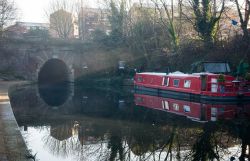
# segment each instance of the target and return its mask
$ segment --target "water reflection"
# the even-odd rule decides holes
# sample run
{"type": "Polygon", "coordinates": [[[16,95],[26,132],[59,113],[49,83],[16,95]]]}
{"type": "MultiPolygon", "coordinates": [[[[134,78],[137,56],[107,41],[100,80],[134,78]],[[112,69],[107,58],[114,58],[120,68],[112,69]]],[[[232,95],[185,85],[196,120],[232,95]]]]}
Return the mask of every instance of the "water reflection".
{"type": "Polygon", "coordinates": [[[20,127],[25,127],[22,132],[28,145],[37,155],[38,159],[46,161],[48,157],[52,161],[63,160],[61,161],[90,160],[188,160],[229,160],[234,158],[242,160],[249,158],[249,118],[250,108],[248,104],[232,105],[225,105],[205,104],[171,99],[132,93],[123,91],[99,90],[65,87],[60,88],[59,86],[54,89],[33,86],[29,87],[21,87],[11,94],[10,98],[14,113],[20,127]],[[55,105],[60,110],[54,110],[55,105]]]}
{"type": "Polygon", "coordinates": [[[57,84],[49,85],[50,84],[44,85],[40,84],[38,85],[39,93],[40,97],[43,99],[46,104],[53,107],[54,106],[60,106],[62,105],[69,99],[71,90],[70,89],[71,85],[67,83],[59,83],[61,84],[57,84]]]}
{"type": "Polygon", "coordinates": [[[154,96],[139,94],[134,94],[135,100],[135,104],[141,106],[176,114],[177,115],[182,115],[194,121],[202,122],[222,120],[233,119],[239,117],[250,117],[250,104],[234,104],[230,105],[230,104],[225,105],[221,104],[206,104],[198,102],[193,102],[187,101],[168,98],[154,96]]]}

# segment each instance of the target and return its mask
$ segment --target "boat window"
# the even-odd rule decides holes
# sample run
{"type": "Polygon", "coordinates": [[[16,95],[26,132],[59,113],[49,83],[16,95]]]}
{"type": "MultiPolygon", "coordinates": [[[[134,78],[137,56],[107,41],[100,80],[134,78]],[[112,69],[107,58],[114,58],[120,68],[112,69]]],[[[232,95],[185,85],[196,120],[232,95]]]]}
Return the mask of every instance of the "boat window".
{"type": "Polygon", "coordinates": [[[168,101],[162,101],[162,108],[165,110],[169,110],[169,105],[168,101]]]}
{"type": "Polygon", "coordinates": [[[184,88],[190,88],[191,84],[191,80],[185,80],[184,83],[184,88]]]}
{"type": "Polygon", "coordinates": [[[181,80],[177,79],[174,79],[173,84],[173,86],[178,87],[179,87],[179,81],[181,80]]]}
{"type": "Polygon", "coordinates": [[[218,83],[217,85],[218,80],[214,78],[212,78],[211,81],[211,92],[213,93],[217,93],[218,91],[218,83]]]}
{"type": "Polygon", "coordinates": [[[178,111],[179,111],[179,105],[174,103],[173,106],[173,110],[178,111]]]}
{"type": "Polygon", "coordinates": [[[218,73],[226,73],[230,72],[230,68],[228,64],[229,63],[204,63],[205,72],[218,73]]]}
{"type": "Polygon", "coordinates": [[[169,77],[165,77],[163,80],[163,85],[168,86],[169,86],[169,79],[170,81],[169,77]]]}
{"type": "Polygon", "coordinates": [[[190,106],[184,105],[183,108],[185,113],[187,113],[191,111],[190,108],[190,106]]]}
{"type": "Polygon", "coordinates": [[[141,97],[136,97],[135,102],[138,103],[142,103],[143,102],[143,98],[141,97]]]}
{"type": "Polygon", "coordinates": [[[138,76],[137,78],[137,82],[142,82],[143,80],[142,76],[138,76]]]}

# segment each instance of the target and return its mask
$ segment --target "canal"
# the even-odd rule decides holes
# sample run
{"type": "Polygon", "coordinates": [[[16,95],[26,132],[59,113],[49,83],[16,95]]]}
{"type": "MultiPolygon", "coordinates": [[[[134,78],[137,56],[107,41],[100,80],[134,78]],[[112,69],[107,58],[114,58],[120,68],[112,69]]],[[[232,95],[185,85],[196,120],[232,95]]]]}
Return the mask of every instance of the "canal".
{"type": "Polygon", "coordinates": [[[198,102],[192,102],[133,93],[133,89],[119,90],[86,88],[67,85],[41,86],[34,85],[18,86],[14,91],[10,93],[10,101],[16,119],[28,148],[38,161],[97,161],[108,160],[112,161],[117,160],[131,161],[186,160],[242,160],[249,159],[249,150],[250,140],[249,136],[250,130],[250,104],[245,103],[229,104],[206,104],[198,102]]]}

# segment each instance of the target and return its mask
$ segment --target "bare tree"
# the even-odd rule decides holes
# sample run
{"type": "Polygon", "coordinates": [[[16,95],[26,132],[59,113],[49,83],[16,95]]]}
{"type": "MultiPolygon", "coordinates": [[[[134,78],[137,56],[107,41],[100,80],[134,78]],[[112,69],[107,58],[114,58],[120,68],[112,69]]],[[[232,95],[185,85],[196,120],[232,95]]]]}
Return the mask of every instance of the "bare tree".
{"type": "Polygon", "coordinates": [[[195,16],[194,19],[195,22],[194,23],[195,30],[199,33],[201,38],[207,43],[213,43],[218,30],[218,23],[224,11],[225,7],[225,0],[220,0],[221,2],[222,3],[218,4],[217,0],[212,1],[206,0],[191,0],[190,2],[195,16]],[[221,6],[219,9],[218,6],[221,6]]]}
{"type": "Polygon", "coordinates": [[[112,42],[113,40],[113,44],[118,45],[124,42],[124,29],[126,17],[126,10],[127,2],[124,0],[104,0],[104,1],[107,5],[110,10],[109,20],[111,27],[111,33],[110,35],[111,37],[112,42]]]}
{"type": "Polygon", "coordinates": [[[245,14],[243,17],[243,13],[241,9],[241,5],[240,5],[238,0],[235,0],[236,5],[239,17],[240,18],[241,28],[243,31],[243,38],[245,39],[249,38],[249,34],[248,27],[250,12],[250,0],[245,0],[245,7],[243,7],[245,14]]]}
{"type": "Polygon", "coordinates": [[[6,0],[0,0],[0,36],[2,36],[2,33],[5,26],[16,18],[16,14],[17,8],[15,6],[14,1],[6,0]]]}
{"type": "Polygon", "coordinates": [[[182,5],[181,0],[178,0],[178,8],[175,8],[175,5],[173,0],[170,1],[170,4],[168,0],[151,0],[155,5],[158,10],[160,15],[161,23],[167,31],[171,40],[174,51],[175,49],[176,51],[179,46],[179,33],[176,26],[181,26],[180,19],[181,21],[181,17],[175,17],[176,13],[180,16],[181,16],[181,12],[182,8],[181,3],[182,5]],[[180,21],[177,21],[178,20],[180,21]]]}
{"type": "Polygon", "coordinates": [[[76,6],[75,8],[78,19],[78,30],[79,38],[80,40],[84,40],[84,35],[85,37],[84,32],[84,25],[85,25],[84,23],[84,19],[83,6],[84,5],[83,0],[77,0],[75,6],[76,6]]]}
{"type": "Polygon", "coordinates": [[[57,37],[63,39],[68,39],[73,37],[74,33],[74,24],[73,19],[74,21],[73,13],[74,9],[74,5],[66,0],[56,0],[52,2],[51,1],[50,8],[46,13],[49,18],[51,31],[52,36],[57,37]]]}

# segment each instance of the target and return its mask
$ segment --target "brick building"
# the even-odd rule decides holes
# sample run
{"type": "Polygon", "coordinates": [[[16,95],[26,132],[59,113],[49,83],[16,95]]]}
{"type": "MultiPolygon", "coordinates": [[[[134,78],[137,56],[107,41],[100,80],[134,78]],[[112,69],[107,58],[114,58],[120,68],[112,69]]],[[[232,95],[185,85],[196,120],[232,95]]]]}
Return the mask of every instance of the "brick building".
{"type": "Polygon", "coordinates": [[[98,29],[101,30],[107,34],[109,34],[111,30],[110,23],[108,17],[110,12],[109,11],[109,10],[94,8],[85,8],[83,6],[78,14],[78,20],[79,38],[82,40],[87,40],[92,38],[92,33],[96,30],[98,29]]]}
{"type": "Polygon", "coordinates": [[[49,30],[49,24],[47,23],[42,23],[26,22],[16,22],[15,24],[10,26],[5,29],[5,36],[13,38],[24,38],[29,32],[34,31],[43,31],[48,32],[49,30]]]}
{"type": "Polygon", "coordinates": [[[66,11],[62,9],[55,11],[54,13],[50,14],[50,25],[49,29],[50,33],[50,36],[54,38],[66,39],[70,39],[75,38],[74,29],[75,28],[74,23],[74,19],[72,13],[66,11]]]}

